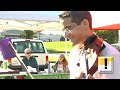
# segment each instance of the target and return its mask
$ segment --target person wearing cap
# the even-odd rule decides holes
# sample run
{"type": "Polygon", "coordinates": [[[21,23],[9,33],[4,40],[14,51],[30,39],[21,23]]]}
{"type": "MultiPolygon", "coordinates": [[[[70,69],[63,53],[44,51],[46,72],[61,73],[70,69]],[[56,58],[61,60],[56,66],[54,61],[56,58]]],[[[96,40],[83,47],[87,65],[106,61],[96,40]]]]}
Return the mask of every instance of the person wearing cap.
{"type": "Polygon", "coordinates": [[[92,29],[92,17],[89,11],[65,11],[59,15],[60,23],[62,27],[64,34],[65,32],[65,37],[69,39],[72,43],[72,46],[74,46],[70,53],[68,62],[68,66],[70,73],[70,79],[120,79],[120,52],[108,43],[103,40],[94,33],[92,29]],[[108,56],[108,57],[112,56],[114,60],[113,69],[113,73],[108,74],[104,73],[99,73],[98,68],[98,58],[101,56],[105,57],[108,56]],[[96,63],[93,63],[94,62],[96,63]]]}
{"type": "Polygon", "coordinates": [[[37,72],[39,68],[36,58],[33,56],[31,56],[31,49],[30,48],[26,48],[24,51],[25,53],[25,57],[22,58],[24,59],[22,59],[24,63],[27,67],[31,67],[30,66],[33,68],[36,68],[37,72]]]}

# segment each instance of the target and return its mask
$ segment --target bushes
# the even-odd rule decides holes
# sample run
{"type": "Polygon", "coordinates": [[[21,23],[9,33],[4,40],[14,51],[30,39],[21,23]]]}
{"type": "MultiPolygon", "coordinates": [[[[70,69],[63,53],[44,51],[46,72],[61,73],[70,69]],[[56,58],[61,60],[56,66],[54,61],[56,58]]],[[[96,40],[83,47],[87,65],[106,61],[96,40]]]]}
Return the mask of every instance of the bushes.
{"type": "MultiPolygon", "coordinates": [[[[65,41],[65,37],[63,36],[61,36],[60,39],[60,41],[65,41]]],[[[67,40],[68,41],[69,41],[68,37],[67,40]]]]}
{"type": "Polygon", "coordinates": [[[95,32],[99,37],[103,38],[103,40],[111,44],[116,43],[118,43],[118,31],[116,30],[117,31],[110,30],[112,31],[104,30],[98,30],[100,31],[95,31],[95,32]]]}
{"type": "Polygon", "coordinates": [[[21,35],[23,37],[21,38],[32,39],[34,36],[33,37],[34,33],[32,30],[24,30],[21,35]]]}

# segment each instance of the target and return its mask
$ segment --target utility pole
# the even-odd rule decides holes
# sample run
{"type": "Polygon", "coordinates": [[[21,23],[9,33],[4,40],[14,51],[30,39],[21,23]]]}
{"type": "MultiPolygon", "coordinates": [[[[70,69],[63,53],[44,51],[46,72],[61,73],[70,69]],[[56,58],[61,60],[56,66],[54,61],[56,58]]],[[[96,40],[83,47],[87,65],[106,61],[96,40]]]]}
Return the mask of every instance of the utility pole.
{"type": "Polygon", "coordinates": [[[65,38],[65,57],[67,57],[67,38],[65,38]]]}

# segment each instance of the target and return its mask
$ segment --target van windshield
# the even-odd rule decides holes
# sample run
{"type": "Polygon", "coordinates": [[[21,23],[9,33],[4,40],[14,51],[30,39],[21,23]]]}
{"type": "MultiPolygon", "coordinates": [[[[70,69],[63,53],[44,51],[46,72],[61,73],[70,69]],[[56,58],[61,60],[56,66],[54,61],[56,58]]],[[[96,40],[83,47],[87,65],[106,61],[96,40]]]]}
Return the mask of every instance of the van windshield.
{"type": "Polygon", "coordinates": [[[37,42],[33,41],[35,42],[31,41],[15,41],[17,42],[13,42],[13,45],[15,49],[16,49],[18,53],[24,53],[24,51],[26,48],[30,48],[32,53],[45,53],[45,50],[43,46],[42,42],[37,42]]]}

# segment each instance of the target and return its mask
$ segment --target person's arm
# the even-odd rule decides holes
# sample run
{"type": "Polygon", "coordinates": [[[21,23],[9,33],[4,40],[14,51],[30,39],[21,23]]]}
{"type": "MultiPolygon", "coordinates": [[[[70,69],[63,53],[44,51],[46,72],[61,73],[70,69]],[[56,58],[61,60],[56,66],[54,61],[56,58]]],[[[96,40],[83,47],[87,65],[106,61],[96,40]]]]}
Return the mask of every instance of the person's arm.
{"type": "MultiPolygon", "coordinates": [[[[69,56],[68,63],[68,67],[70,74],[70,79],[75,79],[75,72],[76,74],[75,69],[75,57],[78,57],[76,56],[75,55],[73,51],[71,51],[69,56]]],[[[77,54],[76,53],[76,55],[77,55],[77,54]]]]}
{"type": "Polygon", "coordinates": [[[56,61],[55,64],[56,67],[58,65],[58,61],[56,61]]]}
{"type": "Polygon", "coordinates": [[[39,70],[39,66],[35,57],[33,57],[34,61],[34,68],[36,68],[37,72],[39,70]]]}
{"type": "MultiPolygon", "coordinates": [[[[27,63],[26,60],[27,62],[25,55],[22,60],[26,67],[27,67],[27,63]]],[[[22,65],[22,70],[25,71],[24,67],[22,65]]]]}
{"type": "Polygon", "coordinates": [[[25,65],[25,62],[26,58],[24,56],[22,60],[25,65]]]}
{"type": "Polygon", "coordinates": [[[58,62],[57,60],[53,66],[57,68],[58,62]]]}
{"type": "Polygon", "coordinates": [[[66,59],[66,66],[68,66],[68,61],[66,59]]]}

